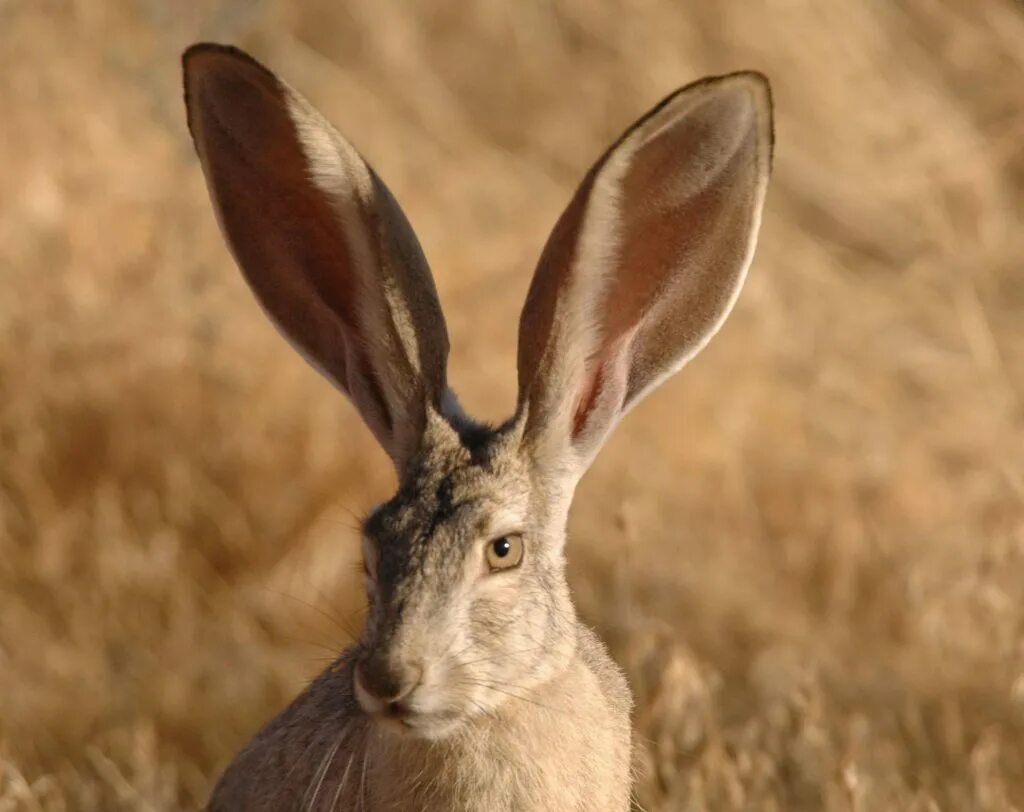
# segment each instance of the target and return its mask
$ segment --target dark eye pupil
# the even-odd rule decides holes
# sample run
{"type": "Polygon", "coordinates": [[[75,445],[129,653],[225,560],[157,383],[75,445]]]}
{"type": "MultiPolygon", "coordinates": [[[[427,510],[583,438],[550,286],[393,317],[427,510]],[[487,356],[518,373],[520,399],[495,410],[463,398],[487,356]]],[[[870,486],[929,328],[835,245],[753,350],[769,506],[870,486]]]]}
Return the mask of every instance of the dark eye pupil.
{"type": "Polygon", "coordinates": [[[511,550],[511,544],[507,538],[501,538],[493,542],[493,548],[495,553],[502,558],[509,554],[511,550]]]}

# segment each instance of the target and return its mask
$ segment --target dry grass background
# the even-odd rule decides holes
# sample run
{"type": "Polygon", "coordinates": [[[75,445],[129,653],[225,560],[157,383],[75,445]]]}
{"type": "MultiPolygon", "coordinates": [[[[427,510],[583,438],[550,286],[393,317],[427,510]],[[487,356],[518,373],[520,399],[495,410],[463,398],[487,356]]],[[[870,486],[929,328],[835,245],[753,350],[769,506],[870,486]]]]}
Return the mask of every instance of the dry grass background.
{"type": "Polygon", "coordinates": [[[577,180],[605,143],[666,92],[703,74],[752,66],[773,78],[778,112],[777,164],[756,264],[732,321],[700,359],[630,415],[581,487],[572,519],[571,563],[579,604],[632,677],[646,770],[636,793],[646,810],[1003,810],[1024,808],[1024,65],[1024,8],[1010,0],[731,1],[578,0],[391,3],[0,0],[0,810],[195,809],[233,751],[342,645],[358,620],[354,517],[390,490],[388,465],[348,406],[298,360],[266,323],[223,249],[183,122],[178,57],[194,39],[228,40],[251,50],[305,91],[374,162],[414,221],[434,268],[453,338],[452,379],[472,411],[497,419],[513,404],[515,321],[540,246],[577,180]]]}

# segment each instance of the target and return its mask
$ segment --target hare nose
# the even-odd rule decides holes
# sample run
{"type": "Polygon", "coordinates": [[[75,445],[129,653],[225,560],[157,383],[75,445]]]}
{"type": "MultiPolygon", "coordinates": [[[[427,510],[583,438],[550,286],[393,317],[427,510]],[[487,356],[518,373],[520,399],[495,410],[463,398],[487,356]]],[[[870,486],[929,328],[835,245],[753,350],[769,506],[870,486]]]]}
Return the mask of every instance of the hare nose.
{"type": "Polygon", "coordinates": [[[371,657],[355,666],[355,676],[360,688],[373,699],[385,705],[397,705],[417,688],[423,677],[423,668],[418,664],[394,664],[381,657],[371,657]]]}

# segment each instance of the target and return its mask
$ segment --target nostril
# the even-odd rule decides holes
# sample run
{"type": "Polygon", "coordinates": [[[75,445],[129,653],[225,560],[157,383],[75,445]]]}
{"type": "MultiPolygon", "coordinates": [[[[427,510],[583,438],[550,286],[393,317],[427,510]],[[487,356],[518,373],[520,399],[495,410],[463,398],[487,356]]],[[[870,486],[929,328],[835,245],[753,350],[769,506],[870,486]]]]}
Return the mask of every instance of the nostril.
{"type": "Polygon", "coordinates": [[[357,675],[364,691],[378,701],[387,702],[400,695],[402,686],[396,673],[382,657],[370,657],[357,665],[357,675]]]}
{"type": "Polygon", "coordinates": [[[360,689],[375,700],[397,708],[419,685],[422,680],[423,668],[417,664],[393,667],[379,658],[370,658],[355,665],[355,677],[360,689]]]}
{"type": "Polygon", "coordinates": [[[354,682],[357,689],[357,694],[363,694],[374,699],[377,699],[367,680],[363,663],[356,663],[354,670],[354,682]]]}

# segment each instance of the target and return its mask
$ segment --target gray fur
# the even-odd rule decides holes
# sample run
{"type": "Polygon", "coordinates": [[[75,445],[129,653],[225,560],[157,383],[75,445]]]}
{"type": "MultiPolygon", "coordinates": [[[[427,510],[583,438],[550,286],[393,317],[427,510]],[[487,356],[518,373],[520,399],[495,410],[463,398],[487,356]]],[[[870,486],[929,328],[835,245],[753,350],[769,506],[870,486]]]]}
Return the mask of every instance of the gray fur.
{"type": "Polygon", "coordinates": [[[553,527],[533,524],[529,516],[546,517],[530,472],[515,452],[520,440],[515,424],[495,431],[478,431],[469,447],[443,418],[435,416],[421,456],[413,461],[398,493],[366,519],[366,534],[379,551],[377,597],[372,603],[363,641],[347,651],[241,752],[219,782],[211,802],[212,810],[240,809],[465,810],[627,809],[630,780],[630,695],[624,678],[596,637],[577,621],[566,582],[561,537],[564,515],[553,527]],[[426,738],[372,724],[353,693],[352,664],[382,649],[397,661],[429,658],[440,675],[427,682],[470,719],[440,739],[426,738]],[[463,590],[466,558],[479,556],[479,540],[497,506],[521,512],[525,535],[532,540],[515,592],[468,599],[463,590]]]}
{"type": "Polygon", "coordinates": [[[462,413],[445,381],[447,337],[431,276],[410,228],[389,191],[353,148],[296,92],[237,49],[201,44],[185,53],[186,103],[192,132],[224,234],[256,295],[282,332],[353,400],[399,469],[399,490],[365,519],[362,533],[369,609],[363,635],[238,753],[213,790],[211,810],[407,810],[479,812],[562,810],[605,812],[629,808],[631,777],[631,696],[624,677],[596,636],[578,621],[566,581],[565,527],[575,485],[609,431],[639,397],[692,357],[713,336],[735,300],[753,252],[770,161],[770,103],[764,78],[743,73],[705,81],[679,91],[626,132],[588,174],[545,249],[523,313],[520,332],[520,401],[514,417],[498,429],[479,425],[462,413]],[[494,539],[521,537],[524,554],[517,567],[488,566],[486,548],[494,539]]]}

